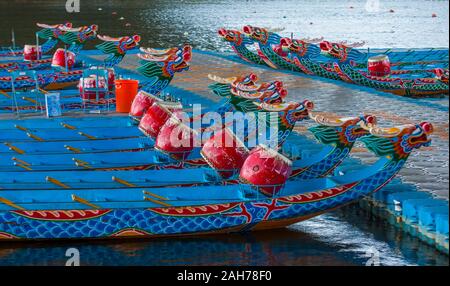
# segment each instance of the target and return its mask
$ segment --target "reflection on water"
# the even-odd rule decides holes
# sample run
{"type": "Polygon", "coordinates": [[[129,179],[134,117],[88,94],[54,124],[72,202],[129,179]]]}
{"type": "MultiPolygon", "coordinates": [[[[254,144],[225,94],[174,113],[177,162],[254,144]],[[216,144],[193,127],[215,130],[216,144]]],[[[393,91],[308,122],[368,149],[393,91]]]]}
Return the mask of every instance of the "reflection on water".
{"type": "Polygon", "coordinates": [[[0,265],[64,265],[66,260],[65,253],[68,248],[75,247],[80,251],[81,265],[364,265],[374,252],[379,253],[381,265],[448,265],[448,258],[432,249],[425,247],[416,240],[403,236],[396,230],[382,222],[373,220],[364,213],[352,207],[344,213],[340,212],[321,216],[292,226],[286,229],[239,234],[183,238],[140,240],[116,242],[109,241],[61,243],[0,244],[0,265]]]}
{"type": "Polygon", "coordinates": [[[52,23],[59,23],[63,21],[73,21],[75,25],[86,25],[95,23],[99,25],[101,33],[116,36],[127,34],[138,33],[143,36],[144,44],[155,47],[165,47],[189,41],[198,49],[224,50],[228,48],[220,42],[216,32],[219,27],[240,28],[247,23],[272,28],[284,28],[281,34],[289,36],[292,31],[294,37],[323,37],[332,40],[365,41],[371,47],[448,47],[449,37],[449,6],[448,1],[426,1],[418,0],[380,1],[379,10],[366,9],[366,0],[345,1],[335,0],[312,0],[308,1],[288,0],[269,1],[253,0],[244,1],[236,0],[227,1],[207,0],[158,0],[146,1],[136,0],[118,1],[81,0],[81,13],[66,13],[65,8],[65,0],[42,0],[36,1],[10,0],[0,2],[0,15],[3,25],[0,26],[0,45],[7,45],[11,28],[15,29],[19,44],[34,42],[35,22],[52,23]],[[434,12],[438,17],[431,17],[434,12]]]}

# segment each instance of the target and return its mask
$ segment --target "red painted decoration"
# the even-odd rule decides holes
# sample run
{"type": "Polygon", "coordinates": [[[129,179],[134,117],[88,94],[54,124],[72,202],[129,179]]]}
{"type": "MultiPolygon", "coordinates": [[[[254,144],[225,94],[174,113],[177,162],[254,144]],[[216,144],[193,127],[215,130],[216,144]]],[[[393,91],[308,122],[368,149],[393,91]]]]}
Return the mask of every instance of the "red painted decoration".
{"type": "Polygon", "coordinates": [[[220,175],[225,178],[229,178],[234,174],[234,170],[239,170],[242,166],[248,154],[248,150],[242,142],[228,129],[223,129],[216,133],[207,141],[204,144],[201,151],[202,156],[212,168],[217,170],[220,175]]]}
{"type": "Polygon", "coordinates": [[[139,128],[143,133],[152,138],[156,138],[159,132],[163,126],[172,115],[173,111],[181,109],[181,104],[177,103],[154,102],[147,110],[145,114],[142,118],[139,124],[139,128]]]}
{"type": "Polygon", "coordinates": [[[389,75],[391,70],[389,58],[387,55],[377,55],[379,56],[375,56],[368,59],[368,70],[370,75],[375,76],[381,76],[381,77],[389,75]]]}
{"type": "MultiPolygon", "coordinates": [[[[28,61],[37,60],[38,58],[38,50],[36,46],[34,45],[26,45],[25,44],[23,53],[24,55],[24,60],[28,61]]],[[[41,47],[39,47],[39,58],[41,58],[42,52],[41,47]]]]}
{"type": "Polygon", "coordinates": [[[274,49],[274,52],[283,57],[287,57],[288,53],[287,55],[287,52],[283,51],[282,45],[281,44],[279,45],[274,46],[273,51],[274,49]]]}
{"type": "Polygon", "coordinates": [[[327,52],[331,51],[333,47],[332,48],[332,44],[328,41],[321,41],[319,45],[321,50],[327,52]]]}
{"type": "Polygon", "coordinates": [[[170,155],[173,159],[181,160],[186,159],[193,149],[194,141],[194,131],[189,127],[183,124],[175,117],[171,117],[161,128],[156,138],[155,149],[159,150],[170,155]]]}
{"type": "Polygon", "coordinates": [[[287,158],[280,154],[276,150],[271,149],[266,146],[260,145],[251,151],[250,154],[245,161],[242,167],[240,174],[241,181],[259,187],[259,191],[267,195],[271,196],[279,191],[288,178],[291,173],[291,161],[287,158]]]}

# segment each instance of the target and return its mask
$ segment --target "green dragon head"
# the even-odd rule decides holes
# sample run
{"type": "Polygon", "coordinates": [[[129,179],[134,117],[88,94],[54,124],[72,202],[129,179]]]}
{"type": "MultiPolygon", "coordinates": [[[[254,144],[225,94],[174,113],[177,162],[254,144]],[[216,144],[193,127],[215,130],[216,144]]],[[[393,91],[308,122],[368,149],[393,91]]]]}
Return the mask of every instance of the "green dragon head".
{"type": "Polygon", "coordinates": [[[370,135],[362,138],[361,139],[369,150],[373,152],[378,156],[383,157],[388,157],[389,159],[398,160],[406,159],[413,150],[424,146],[428,146],[431,144],[431,140],[430,136],[433,132],[433,125],[427,122],[423,122],[418,124],[410,124],[388,128],[384,128],[373,126],[369,128],[370,135]]]}
{"type": "Polygon", "coordinates": [[[369,128],[376,124],[376,117],[369,115],[365,115],[358,117],[351,117],[334,119],[321,115],[312,115],[310,117],[320,125],[309,128],[309,129],[314,135],[317,140],[323,144],[345,147],[351,147],[360,137],[370,135],[369,128]]]}

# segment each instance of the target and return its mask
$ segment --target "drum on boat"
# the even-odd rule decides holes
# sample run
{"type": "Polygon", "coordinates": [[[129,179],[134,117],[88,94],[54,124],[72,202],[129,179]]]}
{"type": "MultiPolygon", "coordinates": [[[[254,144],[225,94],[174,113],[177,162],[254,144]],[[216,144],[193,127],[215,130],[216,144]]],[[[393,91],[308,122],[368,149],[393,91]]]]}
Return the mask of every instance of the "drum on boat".
{"type": "Polygon", "coordinates": [[[292,162],[287,158],[275,150],[263,145],[259,145],[250,152],[243,165],[240,172],[240,181],[255,187],[262,193],[269,196],[272,196],[279,192],[291,174],[291,168],[292,162]]]}
{"type": "Polygon", "coordinates": [[[214,169],[224,178],[228,178],[234,175],[242,166],[249,152],[245,145],[238,139],[234,133],[227,128],[225,128],[213,134],[210,139],[205,142],[201,150],[201,155],[210,166],[210,167],[214,169]]]}
{"type": "Polygon", "coordinates": [[[368,59],[368,71],[371,76],[377,76],[382,77],[387,76],[391,73],[391,68],[389,58],[387,55],[378,55],[372,57],[368,59]]]}
{"type": "Polygon", "coordinates": [[[143,91],[139,91],[135,97],[133,101],[130,109],[129,116],[138,121],[139,121],[146,111],[154,102],[158,100],[158,98],[154,96],[143,91]]]}
{"type": "Polygon", "coordinates": [[[155,149],[167,154],[173,158],[177,160],[185,160],[194,148],[194,130],[182,123],[176,116],[173,116],[167,120],[167,121],[161,128],[156,138],[155,143],[155,149]]]}
{"type": "Polygon", "coordinates": [[[64,69],[72,69],[75,64],[76,55],[73,52],[60,48],[55,51],[55,52],[53,56],[51,66],[57,68],[64,69]]]}
{"type": "Polygon", "coordinates": [[[42,56],[42,50],[40,45],[39,48],[39,56],[38,53],[38,49],[36,45],[25,45],[24,48],[23,53],[25,62],[26,61],[31,61],[36,60],[42,56]]]}
{"type": "Polygon", "coordinates": [[[145,114],[142,118],[139,124],[139,129],[146,135],[152,138],[156,138],[158,134],[163,126],[169,119],[172,115],[174,111],[181,110],[183,106],[177,102],[154,102],[147,110],[145,114]]]}

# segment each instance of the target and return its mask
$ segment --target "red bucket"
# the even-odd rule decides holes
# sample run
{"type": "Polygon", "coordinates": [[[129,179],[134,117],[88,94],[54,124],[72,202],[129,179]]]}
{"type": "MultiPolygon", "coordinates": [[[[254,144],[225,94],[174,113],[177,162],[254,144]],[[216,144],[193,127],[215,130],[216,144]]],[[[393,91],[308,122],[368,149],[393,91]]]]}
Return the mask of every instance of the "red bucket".
{"type": "Polygon", "coordinates": [[[132,103],[135,97],[138,92],[138,88],[139,80],[128,80],[121,79],[115,80],[116,96],[116,111],[120,113],[127,113],[130,111],[132,103]]]}

